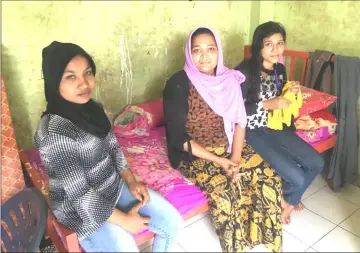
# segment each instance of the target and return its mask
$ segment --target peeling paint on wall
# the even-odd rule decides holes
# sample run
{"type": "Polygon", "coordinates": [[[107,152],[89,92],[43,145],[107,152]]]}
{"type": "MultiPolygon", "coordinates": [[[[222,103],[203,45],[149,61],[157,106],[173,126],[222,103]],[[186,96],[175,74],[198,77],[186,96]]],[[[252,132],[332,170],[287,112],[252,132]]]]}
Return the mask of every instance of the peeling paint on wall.
{"type": "Polygon", "coordinates": [[[131,62],[130,58],[129,49],[125,35],[120,35],[119,51],[121,64],[121,76],[120,87],[121,89],[124,85],[125,86],[126,96],[126,103],[131,105],[132,99],[133,83],[133,79],[131,62]]]}
{"type": "Polygon", "coordinates": [[[10,78],[5,83],[8,94],[10,109],[14,118],[14,127],[18,142],[21,147],[27,148],[33,145],[33,136],[45,106],[44,85],[41,75],[41,50],[54,40],[79,44],[93,56],[97,67],[96,88],[93,97],[104,104],[106,110],[110,113],[118,113],[127,103],[140,103],[161,97],[165,80],[184,66],[184,45],[188,33],[197,26],[206,24],[217,30],[223,40],[225,61],[229,67],[235,66],[242,58],[244,44],[248,42],[250,11],[250,1],[234,1],[230,3],[226,1],[200,1],[196,2],[184,1],[36,1],[4,1],[2,5],[2,72],[10,78]]]}
{"type": "Polygon", "coordinates": [[[279,21],[285,25],[288,33],[287,47],[297,50],[327,49],[339,54],[360,56],[360,50],[357,42],[360,37],[360,26],[358,20],[359,1],[196,1],[108,1],[76,1],[33,1],[6,1],[2,3],[2,72],[10,78],[5,83],[16,136],[19,146],[26,148],[32,146],[34,133],[41,115],[45,108],[44,85],[41,76],[41,49],[55,40],[79,44],[93,56],[96,63],[98,72],[96,76],[97,86],[93,97],[102,102],[109,113],[116,113],[129,103],[139,103],[160,97],[166,80],[176,71],[184,66],[184,45],[188,33],[198,25],[209,25],[218,31],[223,41],[225,63],[232,68],[241,61],[243,56],[243,46],[251,41],[253,30],[260,23],[270,20],[279,21]],[[96,18],[90,15],[96,12],[96,18]]]}
{"type": "Polygon", "coordinates": [[[158,58],[156,57],[160,54],[159,53],[158,49],[155,49],[154,58],[158,58]]]}

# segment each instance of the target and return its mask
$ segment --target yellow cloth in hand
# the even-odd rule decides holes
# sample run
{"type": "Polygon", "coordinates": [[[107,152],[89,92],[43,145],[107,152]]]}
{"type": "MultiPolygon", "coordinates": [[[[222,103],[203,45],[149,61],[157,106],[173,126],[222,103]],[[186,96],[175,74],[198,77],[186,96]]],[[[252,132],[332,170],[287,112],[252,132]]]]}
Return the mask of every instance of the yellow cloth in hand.
{"type": "Polygon", "coordinates": [[[288,126],[290,126],[291,122],[291,116],[297,117],[299,113],[299,109],[301,108],[303,102],[302,97],[301,91],[300,89],[297,95],[297,96],[292,92],[288,89],[292,86],[292,81],[288,81],[283,88],[281,96],[291,101],[291,105],[287,108],[281,109],[275,109],[268,113],[267,126],[269,128],[276,130],[282,130],[283,128],[283,123],[287,125],[288,126]]]}

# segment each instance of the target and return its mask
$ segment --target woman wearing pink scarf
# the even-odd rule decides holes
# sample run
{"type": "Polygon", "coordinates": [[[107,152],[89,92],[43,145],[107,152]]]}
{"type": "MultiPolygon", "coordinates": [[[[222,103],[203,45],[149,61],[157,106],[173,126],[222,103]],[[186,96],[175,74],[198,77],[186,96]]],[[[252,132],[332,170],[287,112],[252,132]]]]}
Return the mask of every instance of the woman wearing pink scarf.
{"type": "Polygon", "coordinates": [[[241,252],[247,247],[251,248],[259,244],[263,244],[273,251],[280,252],[282,248],[281,209],[281,180],[263,159],[248,145],[244,142],[246,122],[246,114],[240,86],[246,79],[240,71],[231,70],[224,66],[221,42],[217,34],[208,27],[199,27],[190,33],[185,49],[186,61],[184,69],[174,74],[167,83],[163,93],[164,113],[166,124],[167,143],[169,159],[172,166],[180,171],[206,194],[213,224],[220,238],[220,243],[224,252],[241,252]]]}

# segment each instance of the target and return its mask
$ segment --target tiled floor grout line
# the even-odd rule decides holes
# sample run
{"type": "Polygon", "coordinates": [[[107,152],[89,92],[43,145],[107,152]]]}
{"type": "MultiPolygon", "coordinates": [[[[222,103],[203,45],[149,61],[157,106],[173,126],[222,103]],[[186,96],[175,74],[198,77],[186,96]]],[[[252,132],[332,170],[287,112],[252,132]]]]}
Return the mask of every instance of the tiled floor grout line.
{"type": "MultiPolygon", "coordinates": [[[[299,241],[308,246],[308,247],[304,252],[308,250],[313,247],[310,244],[310,246],[305,242],[300,239],[292,234],[290,232],[283,229],[286,232],[299,241]]],[[[325,184],[325,185],[321,187],[305,198],[300,201],[303,201],[308,198],[312,196],[323,189],[327,187],[327,184],[325,184]]],[[[305,207],[305,209],[309,210],[310,211],[320,217],[323,218],[328,221],[335,225],[337,225],[333,223],[320,215],[305,207]]]]}
{"type": "Polygon", "coordinates": [[[347,218],[340,222],[338,226],[336,226],[354,235],[359,238],[360,238],[360,236],[359,236],[352,232],[340,226],[340,224],[347,220],[348,219],[359,210],[360,210],[360,207],[357,209],[347,217],[347,218]]]}
{"type": "MultiPolygon", "coordinates": [[[[316,215],[320,217],[334,225],[336,226],[330,230],[320,238],[316,241],[313,244],[309,245],[305,242],[301,240],[289,232],[285,230],[283,231],[285,231],[294,238],[301,242],[308,247],[304,252],[311,249],[315,250],[314,247],[317,244],[334,230],[337,228],[340,228],[359,238],[360,238],[360,236],[357,235],[350,231],[346,229],[341,227],[340,224],[344,222],[344,221],[348,219],[358,211],[360,210],[360,206],[356,203],[352,202],[347,199],[336,195],[336,193],[331,190],[330,192],[326,192],[342,200],[352,204],[356,206],[357,208],[344,219],[337,224],[319,214],[314,211],[310,210],[310,209],[305,207],[307,210],[316,215]]],[[[321,187],[308,196],[301,201],[303,201],[309,198],[322,190],[323,190],[329,186],[326,183],[325,185],[321,187]]],[[[204,216],[193,222],[184,227],[185,228],[190,227],[188,226],[193,225],[197,222],[209,216],[208,212],[207,214],[204,215],[204,216]]],[[[186,252],[187,252],[183,246],[179,243],[177,244],[186,252]]]]}
{"type": "MultiPolygon", "coordinates": [[[[339,224],[336,224],[328,220],[330,222],[335,225],[336,225],[335,227],[328,232],[323,236],[316,241],[315,243],[310,246],[311,248],[317,243],[323,239],[323,238],[329,234],[334,230],[339,227],[339,228],[343,229],[344,228],[340,227],[340,224],[354,214],[358,209],[359,211],[359,208],[357,209],[346,218],[340,222],[339,223],[339,224]]],[[[308,210],[323,218],[327,220],[327,219],[318,214],[317,214],[314,212],[310,210],[308,210]]],[[[350,231],[347,232],[349,232],[352,234],[350,231]]],[[[346,230],[347,231],[346,229],[343,230],[346,230]]],[[[357,237],[359,237],[358,235],[357,237]]]]}
{"type": "MultiPolygon", "coordinates": [[[[360,207],[359,205],[352,202],[344,198],[341,198],[341,197],[334,194],[332,190],[329,194],[338,198],[343,201],[345,201],[351,204],[356,206],[358,208],[347,217],[339,223],[339,224],[346,220],[347,219],[357,211],[360,209],[360,207]]],[[[333,224],[338,226],[339,225],[331,221],[317,213],[311,210],[305,206],[305,210],[306,209],[317,215],[326,220],[332,223],[333,224]]],[[[325,185],[325,186],[315,192],[304,199],[301,201],[303,201],[308,198],[327,187],[327,185],[325,185]]]]}
{"type": "Polygon", "coordinates": [[[349,200],[342,197],[338,196],[331,190],[330,194],[337,197],[342,200],[345,201],[346,201],[352,204],[353,205],[358,206],[356,207],[360,208],[360,205],[357,203],[353,203],[355,202],[349,201],[349,200]]]}
{"type": "Polygon", "coordinates": [[[320,188],[305,198],[300,201],[303,201],[308,198],[312,196],[323,189],[326,188],[327,185],[324,185],[324,186],[320,188]]]}
{"type": "Polygon", "coordinates": [[[199,221],[208,216],[208,214],[205,215],[197,220],[189,224],[188,224],[182,228],[184,229],[190,226],[191,225],[192,225],[199,221]]]}
{"type": "Polygon", "coordinates": [[[148,245],[150,246],[146,247],[139,252],[151,252],[149,251],[144,251],[146,250],[151,247],[152,247],[152,245],[148,245]]]}
{"type": "MultiPolygon", "coordinates": [[[[286,231],[289,234],[294,238],[306,245],[308,247],[304,252],[310,249],[312,249],[316,250],[312,247],[315,245],[330,233],[334,230],[339,227],[339,228],[343,229],[353,235],[359,238],[360,238],[360,236],[357,235],[352,232],[347,230],[347,229],[340,227],[340,224],[351,216],[357,211],[360,209],[360,208],[358,208],[353,212],[345,219],[339,223],[339,225],[336,224],[318,214],[311,210],[306,208],[307,210],[324,219],[335,225],[335,227],[329,231],[320,238],[310,246],[308,244],[292,234],[290,232],[286,231]]],[[[194,224],[199,221],[208,216],[208,214],[198,220],[188,225],[187,227],[194,224]]],[[[183,246],[179,243],[177,244],[186,252],[187,252],[183,246]]]]}
{"type": "MultiPolygon", "coordinates": [[[[360,205],[357,203],[355,203],[343,197],[339,196],[336,195],[336,192],[333,191],[328,185],[329,184],[325,184],[325,185],[303,199],[300,201],[303,201],[308,198],[312,196],[322,190],[328,187],[331,191],[327,193],[331,193],[330,194],[339,198],[342,200],[346,201],[354,205],[355,205],[360,208],[360,205]]],[[[360,188],[360,187],[353,185],[354,186],[360,188]]]]}
{"type": "MultiPolygon", "coordinates": [[[[150,245],[147,247],[146,247],[142,250],[139,252],[145,252],[143,251],[153,246],[153,244],[152,244],[150,245]]],[[[178,246],[181,248],[186,252],[187,252],[183,246],[179,243],[177,241],[178,246]]],[[[151,251],[145,251],[148,252],[153,252],[151,251]]]]}
{"type": "MultiPolygon", "coordinates": [[[[286,232],[296,239],[309,247],[309,248],[305,250],[305,251],[312,247],[313,246],[310,246],[305,242],[301,240],[289,232],[285,230],[285,232],[286,232]]],[[[189,224],[182,229],[184,229],[190,226],[191,225],[193,225],[204,218],[210,215],[208,214],[205,215],[199,219],[189,224]]],[[[324,185],[324,186],[320,188],[313,193],[308,196],[304,199],[302,201],[306,199],[323,189],[328,185],[324,185]]],[[[305,207],[308,210],[320,217],[330,222],[335,225],[337,225],[336,224],[323,217],[320,215],[305,207]]],[[[178,244],[185,250],[183,246],[179,243],[178,244]]]]}
{"type": "Polygon", "coordinates": [[[306,207],[304,208],[316,215],[322,218],[331,223],[332,223],[332,224],[337,226],[337,224],[326,218],[322,216],[314,211],[311,210],[306,207]]]}
{"type": "Polygon", "coordinates": [[[304,244],[309,247],[309,248],[307,248],[304,252],[309,249],[310,247],[311,249],[311,246],[310,246],[305,242],[295,236],[289,232],[288,231],[284,231],[286,232],[293,237],[304,244]]]}
{"type": "Polygon", "coordinates": [[[308,248],[312,247],[310,246],[305,242],[300,239],[289,232],[285,230],[285,232],[286,232],[299,241],[308,246],[310,247],[308,248]]]}
{"type": "Polygon", "coordinates": [[[360,238],[360,236],[359,236],[348,230],[339,226],[338,227],[344,230],[357,237],[360,238]]]}
{"type": "MultiPolygon", "coordinates": [[[[183,227],[182,230],[184,230],[186,228],[191,227],[189,226],[193,225],[206,217],[210,216],[209,215],[207,212],[204,216],[193,222],[183,227]]],[[[177,244],[186,252],[187,252],[183,246],[178,242],[177,244]]]]}
{"type": "Polygon", "coordinates": [[[314,245],[320,241],[326,236],[338,227],[339,226],[335,226],[334,228],[329,231],[315,242],[309,247],[313,248],[314,245]]]}
{"type": "Polygon", "coordinates": [[[187,252],[183,246],[179,243],[177,244],[186,252],[187,252]]]}
{"type": "Polygon", "coordinates": [[[328,219],[313,211],[305,207],[307,210],[326,220],[327,221],[328,221],[333,224],[337,226],[338,226],[347,219],[351,216],[358,210],[360,209],[360,208],[358,208],[343,220],[338,223],[340,224],[337,224],[328,219]]]}
{"type": "MultiPolygon", "coordinates": [[[[336,226],[319,239],[313,244],[309,246],[308,244],[300,239],[294,235],[290,233],[291,232],[284,230],[293,237],[297,239],[299,241],[310,247],[311,249],[313,245],[314,245],[318,242],[324,237],[327,235],[333,230],[338,227],[339,227],[339,225],[318,214],[315,212],[305,207],[305,209],[306,209],[316,215],[335,225],[336,226]]],[[[352,215],[358,210],[360,209],[360,208],[358,208],[346,218],[342,221],[338,224],[340,224],[347,219],[352,215]]]]}
{"type": "Polygon", "coordinates": [[[310,249],[316,250],[314,249],[310,246],[309,245],[309,249],[308,247],[304,252],[306,252],[310,249]]]}

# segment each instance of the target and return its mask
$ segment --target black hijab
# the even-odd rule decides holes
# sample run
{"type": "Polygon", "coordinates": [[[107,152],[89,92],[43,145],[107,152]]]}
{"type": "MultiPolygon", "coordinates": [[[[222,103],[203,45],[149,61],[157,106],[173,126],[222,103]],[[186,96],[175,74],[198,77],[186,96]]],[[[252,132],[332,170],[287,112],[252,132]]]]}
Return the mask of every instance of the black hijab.
{"type": "Polygon", "coordinates": [[[47,103],[47,107],[42,116],[49,114],[56,114],[71,121],[80,128],[100,138],[105,138],[108,134],[111,128],[110,122],[106,115],[102,106],[91,98],[86,104],[76,104],[64,99],[60,94],[59,87],[62,76],[68,63],[76,56],[82,56],[86,58],[94,74],[96,73],[96,67],[94,62],[90,55],[83,49],[77,45],[70,43],[63,43],[55,41],[43,49],[42,54],[42,65],[45,87],[45,95],[47,103]]]}

